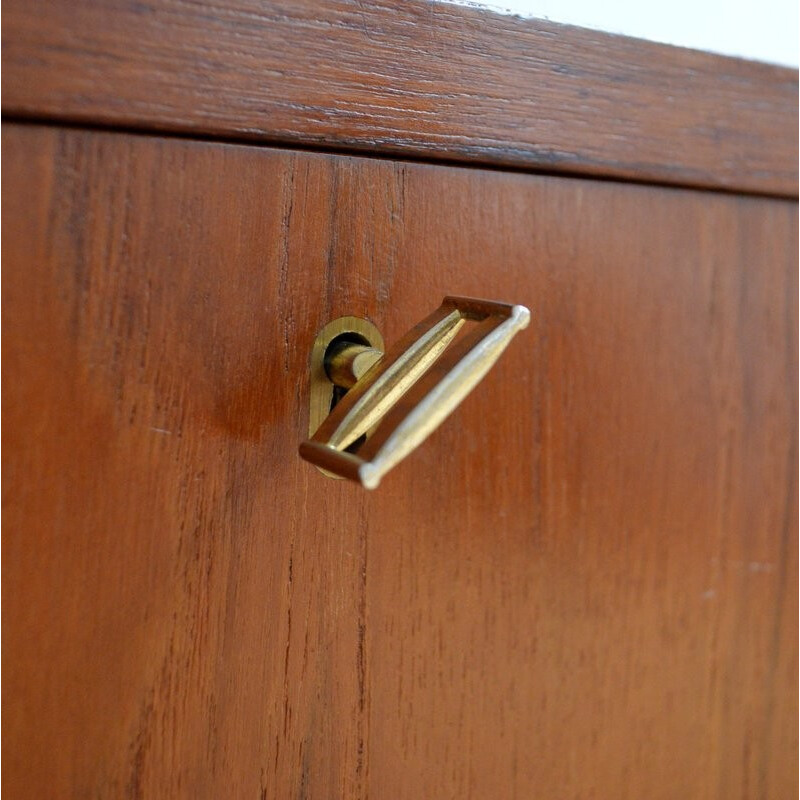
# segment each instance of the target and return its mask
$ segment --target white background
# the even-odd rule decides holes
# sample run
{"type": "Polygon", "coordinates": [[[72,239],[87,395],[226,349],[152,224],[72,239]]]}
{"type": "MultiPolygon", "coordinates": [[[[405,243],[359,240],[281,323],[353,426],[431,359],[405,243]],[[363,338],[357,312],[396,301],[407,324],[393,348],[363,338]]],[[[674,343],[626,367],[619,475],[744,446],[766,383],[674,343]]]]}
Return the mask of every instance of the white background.
{"type": "Polygon", "coordinates": [[[474,2],[470,0],[439,0],[527,18],[538,18],[647,39],[660,42],[778,64],[797,68],[800,32],[798,0],[760,0],[756,3],[739,0],[673,0],[669,3],[660,3],[653,0],[521,0],[493,0],[489,2],[474,2]]]}

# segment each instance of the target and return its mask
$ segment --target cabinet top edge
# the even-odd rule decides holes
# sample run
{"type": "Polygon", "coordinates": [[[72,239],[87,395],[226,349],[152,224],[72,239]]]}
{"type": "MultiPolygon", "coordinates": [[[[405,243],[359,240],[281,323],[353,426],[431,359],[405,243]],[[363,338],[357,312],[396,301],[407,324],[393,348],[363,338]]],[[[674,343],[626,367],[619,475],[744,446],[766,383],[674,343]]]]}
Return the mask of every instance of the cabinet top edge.
{"type": "Polygon", "coordinates": [[[160,0],[143,3],[54,0],[9,0],[4,9],[2,61],[3,114],[10,116],[154,130],[396,156],[794,197],[798,190],[798,81],[797,70],[538,20],[522,19],[464,6],[413,0],[268,2],[222,0],[211,8],[160,0]]]}

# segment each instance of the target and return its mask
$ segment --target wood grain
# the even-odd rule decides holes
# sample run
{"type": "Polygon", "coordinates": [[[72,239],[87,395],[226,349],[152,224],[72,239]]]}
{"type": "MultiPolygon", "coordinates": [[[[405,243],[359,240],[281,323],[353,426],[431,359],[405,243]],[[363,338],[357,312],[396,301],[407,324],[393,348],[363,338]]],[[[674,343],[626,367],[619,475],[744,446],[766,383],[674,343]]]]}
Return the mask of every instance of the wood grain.
{"type": "Polygon", "coordinates": [[[9,797],[250,798],[775,798],[792,796],[797,783],[797,262],[797,206],[789,201],[22,125],[3,128],[3,501],[3,787],[9,797]],[[368,315],[391,343],[450,292],[528,304],[534,322],[457,412],[373,493],[323,476],[296,455],[307,429],[308,357],[316,330],[339,314],[368,315]]]}
{"type": "Polygon", "coordinates": [[[2,100],[5,114],[403,155],[779,195],[797,196],[798,79],[796,71],[576,28],[419,0],[219,0],[213,4],[174,0],[7,0],[3,9],[2,100]]]}

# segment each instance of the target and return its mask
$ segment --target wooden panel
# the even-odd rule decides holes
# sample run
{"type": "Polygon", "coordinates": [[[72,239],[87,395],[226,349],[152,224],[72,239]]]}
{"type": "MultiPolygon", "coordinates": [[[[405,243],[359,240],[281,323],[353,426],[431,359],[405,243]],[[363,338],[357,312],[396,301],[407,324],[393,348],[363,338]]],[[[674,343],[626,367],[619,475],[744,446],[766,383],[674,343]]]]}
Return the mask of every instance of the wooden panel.
{"type": "Polygon", "coordinates": [[[166,0],[133,3],[122,0],[6,0],[3,21],[3,112],[10,114],[389,153],[651,181],[797,196],[798,71],[568,27],[420,0],[274,0],[219,0],[213,4],[166,0]]]}
{"type": "Polygon", "coordinates": [[[3,787],[10,797],[308,797],[771,798],[791,796],[797,780],[796,206],[793,202],[142,137],[8,125],[3,129],[3,358],[5,439],[3,453],[3,787]],[[528,303],[535,319],[464,406],[373,493],[323,476],[296,456],[306,430],[308,353],[317,329],[339,314],[368,315],[392,342],[450,292],[528,303]]]}

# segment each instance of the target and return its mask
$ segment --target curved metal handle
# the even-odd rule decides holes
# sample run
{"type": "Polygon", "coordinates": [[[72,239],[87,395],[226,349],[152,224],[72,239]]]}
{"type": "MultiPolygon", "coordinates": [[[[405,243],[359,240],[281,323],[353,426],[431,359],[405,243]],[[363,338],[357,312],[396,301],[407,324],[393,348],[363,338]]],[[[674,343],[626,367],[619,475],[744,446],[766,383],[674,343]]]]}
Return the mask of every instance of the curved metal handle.
{"type": "Polygon", "coordinates": [[[440,307],[408,333],[360,378],[333,409],[311,439],[300,445],[300,455],[313,464],[335,474],[355,481],[370,489],[375,488],[385,474],[424,441],[458,405],[492,367],[515,334],[529,324],[530,312],[523,306],[459,297],[446,297],[440,307]],[[439,359],[467,319],[479,323],[439,359]],[[346,450],[374,427],[374,432],[353,453],[346,450]]]}

